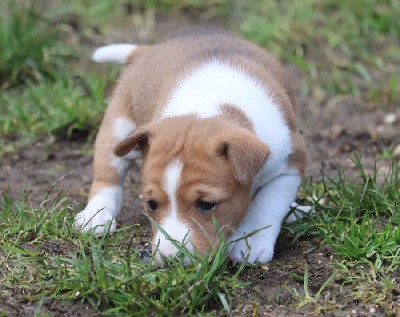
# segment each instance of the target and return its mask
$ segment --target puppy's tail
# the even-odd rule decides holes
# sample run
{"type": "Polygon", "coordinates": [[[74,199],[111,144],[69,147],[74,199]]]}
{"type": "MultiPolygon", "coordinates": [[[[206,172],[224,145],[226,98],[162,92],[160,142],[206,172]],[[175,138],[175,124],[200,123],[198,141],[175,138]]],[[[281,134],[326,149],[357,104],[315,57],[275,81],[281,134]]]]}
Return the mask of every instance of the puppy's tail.
{"type": "Polygon", "coordinates": [[[104,46],[99,48],[95,50],[92,56],[92,60],[98,63],[113,62],[122,64],[126,64],[132,62],[136,56],[140,55],[151,47],[148,45],[144,45],[122,44],[111,44],[113,45],[104,46]]]}

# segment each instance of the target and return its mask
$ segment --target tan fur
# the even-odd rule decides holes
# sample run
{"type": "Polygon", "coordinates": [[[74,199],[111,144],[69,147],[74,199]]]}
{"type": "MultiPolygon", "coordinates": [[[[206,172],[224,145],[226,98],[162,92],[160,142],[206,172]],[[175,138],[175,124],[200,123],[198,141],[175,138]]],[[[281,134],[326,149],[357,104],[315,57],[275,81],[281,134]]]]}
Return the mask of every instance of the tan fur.
{"type": "Polygon", "coordinates": [[[302,175],[304,175],[306,165],[307,161],[307,156],[305,148],[305,144],[303,139],[299,133],[292,132],[291,136],[292,140],[292,154],[290,154],[288,162],[289,166],[290,166],[298,170],[301,174],[302,175]]]}
{"type": "Polygon", "coordinates": [[[161,111],[165,105],[171,92],[184,75],[189,73],[202,63],[216,57],[236,67],[244,69],[266,85],[283,113],[291,130],[296,130],[293,102],[291,95],[290,83],[284,70],[277,59],[255,45],[232,36],[225,32],[200,31],[195,37],[191,37],[189,42],[185,33],[165,42],[148,47],[141,51],[134,51],[129,63],[121,77],[116,93],[124,94],[132,103],[136,125],[140,126],[158,118],[161,111]]]}

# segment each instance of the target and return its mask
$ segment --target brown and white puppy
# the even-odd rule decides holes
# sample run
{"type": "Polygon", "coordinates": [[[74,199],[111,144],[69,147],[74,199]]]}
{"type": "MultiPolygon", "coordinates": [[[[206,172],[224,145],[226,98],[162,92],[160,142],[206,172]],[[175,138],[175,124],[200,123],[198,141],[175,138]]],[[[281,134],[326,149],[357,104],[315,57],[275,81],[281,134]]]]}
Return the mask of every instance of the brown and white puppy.
{"type": "MultiPolygon", "coordinates": [[[[266,262],[272,259],[275,242],[280,230],[282,221],[290,209],[300,183],[306,162],[305,146],[296,126],[294,109],[287,78],[279,62],[257,46],[219,30],[211,28],[190,30],[160,44],[149,46],[118,44],[102,47],[95,51],[93,58],[96,62],[114,61],[128,64],[120,78],[97,136],[94,160],[94,178],[87,207],[76,216],[76,225],[84,230],[94,229],[95,233],[101,233],[108,221],[112,221],[111,230],[115,230],[115,219],[121,208],[124,176],[132,160],[141,156],[145,159],[142,170],[145,210],[172,238],[186,244],[189,249],[204,253],[216,240],[216,231],[212,221],[215,216],[227,239],[232,241],[229,251],[233,261],[266,262]],[[240,238],[262,227],[263,229],[244,240],[240,238]]],[[[153,248],[157,247],[156,260],[162,264],[162,256],[176,255],[177,248],[153,225],[153,248]]]]}

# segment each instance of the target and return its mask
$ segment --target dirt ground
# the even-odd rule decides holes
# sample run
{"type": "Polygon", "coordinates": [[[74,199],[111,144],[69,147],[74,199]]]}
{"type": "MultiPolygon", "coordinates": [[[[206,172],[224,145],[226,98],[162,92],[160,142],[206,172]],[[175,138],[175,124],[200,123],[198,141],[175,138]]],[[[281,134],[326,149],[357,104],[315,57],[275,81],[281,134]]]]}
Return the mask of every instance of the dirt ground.
{"type": "MultiPolygon", "coordinates": [[[[400,146],[400,107],[394,105],[383,109],[371,108],[359,98],[351,96],[341,96],[325,100],[317,100],[313,98],[298,98],[299,125],[304,134],[308,148],[309,160],[306,177],[313,180],[320,180],[320,166],[323,159],[325,172],[335,174],[339,166],[349,173],[355,170],[352,161],[353,153],[361,154],[367,171],[373,169],[376,161],[382,166],[381,174],[390,166],[382,154],[387,148],[400,146]]],[[[261,316],[308,316],[313,315],[336,316],[382,316],[384,311],[346,299],[346,289],[337,284],[332,286],[331,291],[337,291],[336,301],[341,304],[341,311],[330,311],[328,306],[325,311],[313,311],[311,306],[298,309],[289,306],[293,299],[293,288],[301,292],[303,281],[295,277],[304,275],[304,265],[308,263],[310,274],[310,290],[317,291],[333,272],[332,262],[335,257],[331,249],[317,245],[319,241],[302,241],[292,244],[282,236],[278,242],[276,255],[273,261],[263,266],[246,269],[241,278],[252,282],[252,287],[246,290],[240,290],[234,301],[234,316],[250,316],[256,312],[261,316]]],[[[85,203],[92,177],[91,172],[92,157],[84,152],[92,146],[84,139],[69,141],[59,139],[52,143],[38,142],[32,146],[0,158],[0,191],[6,191],[17,199],[25,192],[31,192],[30,198],[34,204],[39,204],[54,183],[58,182],[53,192],[61,188],[68,199],[69,204],[77,211],[85,203]]],[[[127,177],[123,211],[117,221],[119,226],[131,223],[139,223],[149,230],[150,227],[142,213],[142,207],[139,164],[135,164],[127,177]]],[[[11,294],[0,285],[0,310],[8,312],[10,316],[33,316],[37,303],[28,303],[18,294],[11,294]]],[[[45,311],[52,312],[57,316],[96,316],[95,312],[86,305],[79,303],[62,303],[50,301],[44,304],[45,311]]],[[[292,66],[288,65],[289,70],[297,80],[296,89],[298,96],[302,74],[292,66]]],[[[126,38],[123,33],[118,33],[117,40],[126,38]]]]}

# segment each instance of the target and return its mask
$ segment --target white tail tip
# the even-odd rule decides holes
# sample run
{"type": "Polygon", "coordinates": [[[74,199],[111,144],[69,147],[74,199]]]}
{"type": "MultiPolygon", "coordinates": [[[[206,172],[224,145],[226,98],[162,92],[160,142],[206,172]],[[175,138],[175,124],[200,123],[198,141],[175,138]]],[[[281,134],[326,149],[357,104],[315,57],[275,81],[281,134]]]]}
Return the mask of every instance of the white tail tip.
{"type": "Polygon", "coordinates": [[[95,50],[92,56],[92,60],[99,63],[110,62],[116,62],[122,64],[128,63],[128,57],[136,47],[136,45],[128,44],[111,44],[113,45],[104,46],[99,48],[95,50]]]}

